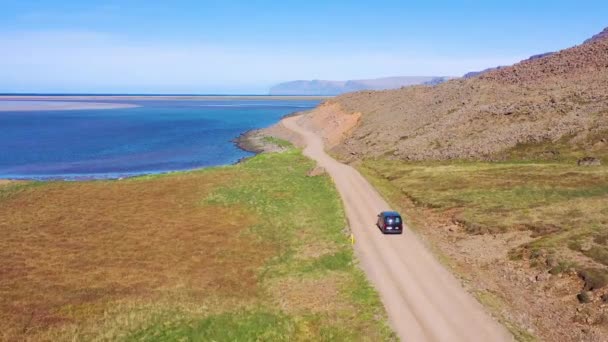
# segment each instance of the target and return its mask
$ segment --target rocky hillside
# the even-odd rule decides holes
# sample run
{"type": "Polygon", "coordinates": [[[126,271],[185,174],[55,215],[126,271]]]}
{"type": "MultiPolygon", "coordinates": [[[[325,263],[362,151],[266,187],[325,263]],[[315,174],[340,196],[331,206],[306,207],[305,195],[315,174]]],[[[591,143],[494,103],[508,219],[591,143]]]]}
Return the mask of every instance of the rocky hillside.
{"type": "Polygon", "coordinates": [[[604,39],[608,38],[608,28],[605,28],[603,31],[595,35],[591,38],[584,42],[587,43],[597,40],[604,39]]]}
{"type": "Polygon", "coordinates": [[[368,91],[345,94],[328,101],[318,109],[308,114],[309,119],[318,111],[323,112],[326,106],[337,108],[341,115],[360,115],[359,122],[346,138],[333,145],[333,152],[346,159],[365,157],[384,157],[407,160],[472,158],[477,159],[495,159],[503,151],[511,149],[519,144],[563,142],[582,145],[590,151],[607,149],[608,115],[608,39],[606,31],[578,46],[538,58],[529,59],[512,66],[490,71],[473,78],[452,80],[433,87],[417,86],[385,91],[368,91]]]}
{"type": "Polygon", "coordinates": [[[350,92],[365,90],[381,90],[396,89],[406,86],[426,84],[431,85],[439,84],[451,78],[452,77],[424,76],[405,76],[403,77],[392,77],[373,79],[340,81],[318,80],[301,80],[282,83],[272,87],[269,91],[269,95],[328,95],[332,96],[350,92]]]}
{"type": "MultiPolygon", "coordinates": [[[[467,79],[482,75],[491,71],[497,70],[503,68],[505,68],[505,66],[498,66],[496,67],[489,68],[479,71],[475,71],[466,73],[466,74],[462,77],[467,79]]],[[[530,57],[526,60],[521,62],[529,61],[546,57],[554,53],[555,52],[549,52],[545,53],[534,55],[530,57]]]]}

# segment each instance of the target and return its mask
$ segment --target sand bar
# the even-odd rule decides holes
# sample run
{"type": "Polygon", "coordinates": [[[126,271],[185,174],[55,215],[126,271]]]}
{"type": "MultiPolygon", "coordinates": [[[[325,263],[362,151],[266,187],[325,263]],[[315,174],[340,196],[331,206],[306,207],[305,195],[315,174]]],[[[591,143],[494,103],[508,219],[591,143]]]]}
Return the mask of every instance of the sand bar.
{"type": "Polygon", "coordinates": [[[57,101],[65,100],[74,101],[93,101],[136,100],[140,101],[151,100],[287,100],[291,101],[306,100],[326,100],[333,96],[276,96],[254,95],[0,95],[0,101],[17,101],[21,100],[42,101],[48,100],[57,101]]]}
{"type": "Polygon", "coordinates": [[[140,107],[132,104],[108,103],[84,102],[47,101],[29,99],[25,100],[18,99],[20,100],[5,99],[0,96],[0,112],[5,111],[37,111],[60,110],[81,110],[131,108],[140,107]]]}

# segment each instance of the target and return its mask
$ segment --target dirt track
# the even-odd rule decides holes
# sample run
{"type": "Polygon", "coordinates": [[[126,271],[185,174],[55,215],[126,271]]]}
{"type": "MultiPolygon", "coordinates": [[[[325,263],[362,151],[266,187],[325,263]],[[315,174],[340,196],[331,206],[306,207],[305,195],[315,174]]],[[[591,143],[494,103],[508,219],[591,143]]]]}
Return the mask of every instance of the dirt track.
{"type": "Polygon", "coordinates": [[[442,266],[406,226],[402,235],[383,236],[375,226],[375,221],[379,212],[390,208],[373,187],[353,168],[337,161],[325,153],[322,139],[314,133],[305,129],[298,124],[299,116],[284,119],[283,124],[289,129],[302,135],[306,143],[304,154],[317,161],[319,165],[325,168],[334,181],[343,201],[350,226],[355,236],[355,250],[365,272],[380,294],[389,316],[391,325],[402,341],[509,341],[514,340],[506,329],[492,319],[478,302],[462,288],[458,280],[442,266]]]}

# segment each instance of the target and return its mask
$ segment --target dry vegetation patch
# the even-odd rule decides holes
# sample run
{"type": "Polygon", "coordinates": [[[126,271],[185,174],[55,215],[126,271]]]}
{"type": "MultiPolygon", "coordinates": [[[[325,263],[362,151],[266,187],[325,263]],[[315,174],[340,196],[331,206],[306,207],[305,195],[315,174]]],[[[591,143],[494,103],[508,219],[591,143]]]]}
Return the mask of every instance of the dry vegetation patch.
{"type": "Polygon", "coordinates": [[[186,288],[194,296],[205,297],[210,292],[228,296],[253,296],[257,290],[256,271],[272,253],[272,247],[247,239],[240,238],[238,233],[256,221],[244,208],[230,207],[199,206],[198,201],[211,190],[233,180],[234,174],[216,172],[123,181],[72,183],[56,183],[41,187],[27,188],[15,193],[0,203],[0,228],[3,238],[0,242],[0,282],[3,294],[0,303],[0,312],[5,331],[25,332],[33,328],[39,329],[71,319],[62,310],[67,307],[90,305],[90,310],[103,310],[103,303],[127,297],[148,298],[176,288],[186,288]]]}
{"type": "Polygon", "coordinates": [[[300,278],[292,277],[282,279],[270,286],[270,291],[278,305],[286,312],[299,313],[307,312],[314,313],[334,313],[354,309],[352,305],[344,297],[343,290],[345,282],[344,275],[337,274],[333,274],[320,278],[300,278]]]}
{"type": "Polygon", "coordinates": [[[0,315],[0,340],[253,340],[351,340],[356,332],[382,339],[392,338],[380,300],[353,263],[352,252],[342,231],[345,221],[338,195],[328,176],[309,177],[305,174],[315,164],[291,148],[285,152],[260,155],[236,166],[115,181],[28,183],[12,183],[0,188],[0,315]],[[290,281],[293,277],[307,278],[306,286],[290,281]],[[348,315],[343,314],[342,307],[349,307],[348,315]],[[284,284],[275,289],[268,284],[284,284]]]}

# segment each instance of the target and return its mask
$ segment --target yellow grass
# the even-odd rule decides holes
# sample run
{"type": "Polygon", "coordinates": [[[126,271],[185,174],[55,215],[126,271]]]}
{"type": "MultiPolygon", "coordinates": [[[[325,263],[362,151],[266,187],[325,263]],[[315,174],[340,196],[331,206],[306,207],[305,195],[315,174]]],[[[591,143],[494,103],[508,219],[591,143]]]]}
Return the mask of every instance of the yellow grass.
{"type": "Polygon", "coordinates": [[[307,177],[306,172],[315,165],[294,149],[281,154],[262,155],[236,166],[115,181],[30,183],[11,183],[0,188],[0,340],[182,340],[249,340],[254,336],[265,336],[274,340],[350,340],[357,336],[371,336],[375,339],[393,338],[385,323],[385,314],[376,295],[353,263],[350,245],[342,232],[345,222],[338,196],[328,177],[307,177]]]}

